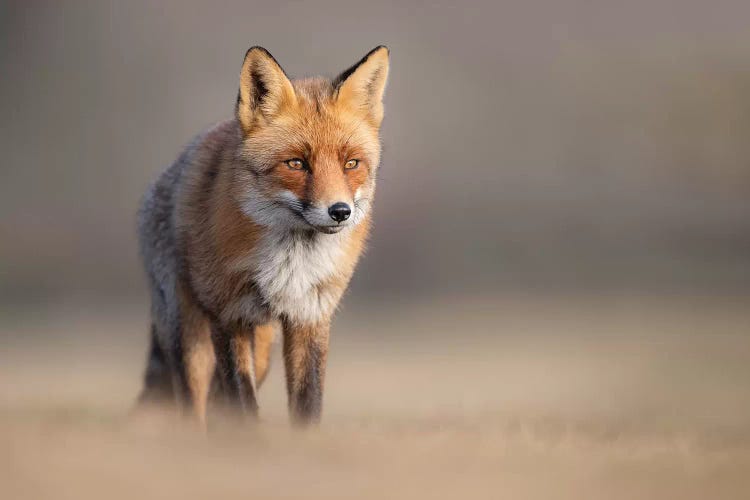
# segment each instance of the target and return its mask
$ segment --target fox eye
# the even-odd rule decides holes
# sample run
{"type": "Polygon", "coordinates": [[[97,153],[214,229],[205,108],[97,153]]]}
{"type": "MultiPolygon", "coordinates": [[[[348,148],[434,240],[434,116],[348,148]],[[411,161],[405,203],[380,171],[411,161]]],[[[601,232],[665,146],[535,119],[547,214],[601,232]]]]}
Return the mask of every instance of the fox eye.
{"type": "Polygon", "coordinates": [[[305,167],[305,162],[302,160],[298,158],[293,158],[295,159],[286,160],[284,163],[290,168],[294,170],[303,170],[305,167]]]}
{"type": "Polygon", "coordinates": [[[356,159],[352,159],[348,161],[347,161],[345,165],[345,170],[350,170],[354,169],[358,167],[360,161],[356,159]]]}

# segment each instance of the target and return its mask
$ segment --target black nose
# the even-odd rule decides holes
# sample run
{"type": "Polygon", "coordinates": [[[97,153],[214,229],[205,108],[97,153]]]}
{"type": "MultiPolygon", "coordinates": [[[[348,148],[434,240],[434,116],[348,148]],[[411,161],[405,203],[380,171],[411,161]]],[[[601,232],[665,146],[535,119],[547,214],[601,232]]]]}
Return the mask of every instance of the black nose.
{"type": "Polygon", "coordinates": [[[348,219],[351,213],[351,210],[348,204],[341,202],[337,202],[329,207],[328,212],[331,218],[337,222],[341,222],[348,219]]]}

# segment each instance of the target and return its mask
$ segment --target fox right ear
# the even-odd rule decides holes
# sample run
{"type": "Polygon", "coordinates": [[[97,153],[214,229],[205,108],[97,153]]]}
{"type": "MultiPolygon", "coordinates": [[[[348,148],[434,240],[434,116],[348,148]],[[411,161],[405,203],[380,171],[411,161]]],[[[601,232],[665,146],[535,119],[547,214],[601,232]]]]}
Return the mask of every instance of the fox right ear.
{"type": "Polygon", "coordinates": [[[249,131],[257,120],[269,119],[278,113],[282,107],[296,102],[296,98],[292,84],[279,64],[267,50],[261,47],[254,46],[247,51],[243,64],[240,77],[240,84],[235,111],[237,117],[245,132],[249,131]]]}

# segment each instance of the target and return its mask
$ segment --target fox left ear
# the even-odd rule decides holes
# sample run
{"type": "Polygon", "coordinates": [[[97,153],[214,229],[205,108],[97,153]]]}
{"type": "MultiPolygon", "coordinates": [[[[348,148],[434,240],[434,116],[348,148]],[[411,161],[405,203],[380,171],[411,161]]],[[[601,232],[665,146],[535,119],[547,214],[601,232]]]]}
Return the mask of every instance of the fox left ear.
{"type": "Polygon", "coordinates": [[[389,49],[382,45],[372,50],[360,61],[337,77],[333,82],[336,93],[337,102],[356,110],[365,112],[375,126],[379,127],[383,117],[383,107],[382,100],[387,80],[389,68],[389,49]]]}

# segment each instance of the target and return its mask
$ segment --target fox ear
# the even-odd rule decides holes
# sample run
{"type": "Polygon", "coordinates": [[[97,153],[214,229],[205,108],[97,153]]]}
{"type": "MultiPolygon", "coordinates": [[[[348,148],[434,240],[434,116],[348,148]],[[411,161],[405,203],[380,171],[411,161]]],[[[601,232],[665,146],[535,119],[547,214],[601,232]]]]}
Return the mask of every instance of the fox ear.
{"type": "Polygon", "coordinates": [[[279,64],[267,50],[261,47],[250,47],[245,56],[240,76],[240,83],[235,112],[243,128],[247,133],[257,119],[268,119],[277,114],[282,107],[297,102],[292,84],[279,64]]]}
{"type": "Polygon", "coordinates": [[[382,45],[369,52],[366,56],[353,66],[345,71],[333,81],[337,102],[356,110],[364,111],[372,120],[375,126],[379,126],[383,117],[383,108],[382,99],[387,81],[389,66],[389,49],[382,45]]]}

